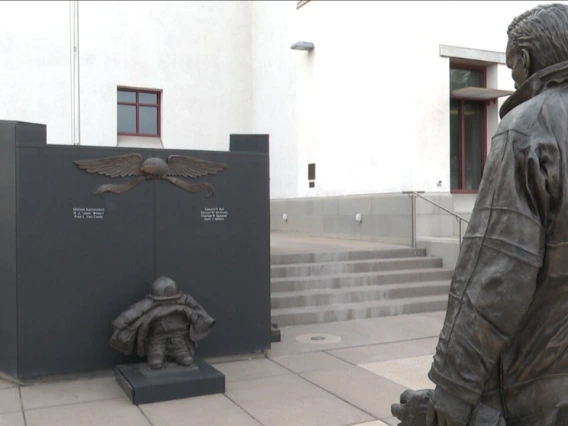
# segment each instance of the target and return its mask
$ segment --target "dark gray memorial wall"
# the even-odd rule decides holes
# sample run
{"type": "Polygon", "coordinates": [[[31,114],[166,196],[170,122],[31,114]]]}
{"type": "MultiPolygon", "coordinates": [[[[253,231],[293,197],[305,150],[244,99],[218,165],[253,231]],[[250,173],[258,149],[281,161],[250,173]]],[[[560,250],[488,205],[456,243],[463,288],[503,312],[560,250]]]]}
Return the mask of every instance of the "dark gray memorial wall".
{"type": "Polygon", "coordinates": [[[214,330],[196,350],[202,358],[260,351],[270,347],[270,269],[268,136],[250,135],[231,135],[231,152],[134,149],[46,145],[44,126],[0,120],[0,371],[19,378],[111,368],[118,364],[138,360],[123,356],[107,344],[113,329],[109,323],[127,307],[143,298],[156,276],[165,275],[175,280],[183,291],[194,297],[218,321],[214,330]],[[145,181],[131,190],[121,194],[106,193],[102,199],[90,193],[100,184],[125,182],[131,178],[113,178],[85,173],[74,165],[75,160],[107,157],[138,152],[145,158],[154,156],[166,159],[168,155],[181,154],[211,161],[228,163],[228,168],[217,175],[195,179],[192,183],[207,182],[214,186],[217,195],[207,199],[206,193],[190,194],[166,181],[145,181]]]}

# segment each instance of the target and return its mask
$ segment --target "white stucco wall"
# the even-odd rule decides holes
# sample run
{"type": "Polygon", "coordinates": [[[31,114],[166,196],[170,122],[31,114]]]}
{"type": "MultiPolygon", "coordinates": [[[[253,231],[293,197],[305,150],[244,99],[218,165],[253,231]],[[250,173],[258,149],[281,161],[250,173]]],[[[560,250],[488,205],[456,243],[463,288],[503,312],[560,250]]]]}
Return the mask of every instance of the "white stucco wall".
{"type": "MultiPolygon", "coordinates": [[[[250,2],[200,1],[190,2],[168,1],[119,1],[97,2],[79,1],[79,25],[81,144],[114,146],[117,142],[116,119],[116,90],[118,85],[163,90],[162,107],[162,140],[165,148],[228,150],[229,133],[250,133],[252,129],[252,88],[251,11],[250,2]]],[[[71,55],[69,1],[46,2],[0,2],[0,15],[4,18],[0,27],[0,74],[3,80],[2,97],[11,101],[0,104],[0,118],[48,124],[48,143],[71,143],[70,104],[70,61],[71,55]]]]}
{"type": "Polygon", "coordinates": [[[291,41],[295,35],[294,27],[296,12],[294,1],[254,1],[252,9],[253,13],[253,35],[252,40],[253,62],[253,133],[269,133],[270,137],[270,146],[271,192],[275,191],[281,197],[296,197],[299,190],[300,165],[298,157],[298,137],[297,120],[299,107],[296,96],[297,89],[296,84],[297,63],[298,57],[294,51],[290,50],[291,41]]]}
{"type": "Polygon", "coordinates": [[[0,6],[0,83],[0,119],[24,121],[37,123],[48,124],[47,136],[50,141],[67,144],[71,142],[71,126],[69,118],[71,113],[70,68],[69,4],[65,1],[37,2],[1,1],[0,6]]]}
{"type": "MultiPolygon", "coordinates": [[[[285,198],[396,192],[410,189],[440,192],[449,192],[449,58],[440,57],[439,48],[441,44],[468,48],[503,52],[506,46],[508,25],[515,16],[536,5],[550,2],[379,2],[357,1],[312,1],[295,11],[296,2],[254,2],[253,11],[261,11],[270,25],[254,20],[254,39],[271,39],[276,44],[256,49],[254,54],[264,58],[268,49],[280,49],[278,66],[255,69],[255,99],[271,97],[273,108],[255,108],[253,122],[264,123],[262,130],[271,134],[272,167],[271,194],[273,198],[285,198]],[[276,112],[295,110],[297,117],[297,140],[288,129],[285,137],[276,112]],[[313,52],[291,51],[293,55],[286,55],[283,49],[300,40],[316,44],[313,52]],[[316,162],[317,175],[315,189],[308,188],[307,163],[316,162]],[[296,82],[291,76],[290,64],[283,63],[286,57],[296,66],[296,82]],[[279,25],[285,25],[287,29],[274,29],[279,25]],[[281,34],[289,34],[288,39],[282,39],[281,34]],[[284,21],[282,15],[293,18],[284,21]]],[[[509,70],[503,64],[494,73],[494,87],[509,90],[514,89],[509,70]]],[[[498,104],[490,107],[489,134],[496,129],[498,104]]]]}
{"type": "Polygon", "coordinates": [[[165,148],[180,148],[222,150],[228,149],[229,133],[249,133],[252,126],[251,10],[249,2],[196,1],[192,2],[164,1],[113,1],[109,2],[80,2],[81,88],[82,143],[89,145],[116,145],[116,85],[162,89],[162,140],[165,148]],[[108,105],[107,111],[100,105],[108,105]]]}

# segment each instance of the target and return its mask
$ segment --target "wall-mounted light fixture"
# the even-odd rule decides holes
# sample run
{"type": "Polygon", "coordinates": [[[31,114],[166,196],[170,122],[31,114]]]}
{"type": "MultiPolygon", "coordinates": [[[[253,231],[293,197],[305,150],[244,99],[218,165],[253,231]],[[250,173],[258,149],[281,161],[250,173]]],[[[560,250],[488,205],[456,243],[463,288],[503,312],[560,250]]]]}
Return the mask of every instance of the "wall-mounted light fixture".
{"type": "Polygon", "coordinates": [[[293,50],[310,51],[314,49],[314,44],[310,42],[300,41],[298,41],[291,46],[292,51],[293,50]]]}
{"type": "Polygon", "coordinates": [[[359,223],[363,222],[362,221],[362,215],[359,213],[358,212],[355,216],[355,220],[359,223]]]}
{"type": "Polygon", "coordinates": [[[282,218],[285,222],[286,221],[288,220],[288,216],[285,212],[282,216],[282,218]]]}
{"type": "Polygon", "coordinates": [[[308,172],[309,188],[314,188],[315,186],[315,163],[310,163],[312,164],[308,164],[308,172]]]}

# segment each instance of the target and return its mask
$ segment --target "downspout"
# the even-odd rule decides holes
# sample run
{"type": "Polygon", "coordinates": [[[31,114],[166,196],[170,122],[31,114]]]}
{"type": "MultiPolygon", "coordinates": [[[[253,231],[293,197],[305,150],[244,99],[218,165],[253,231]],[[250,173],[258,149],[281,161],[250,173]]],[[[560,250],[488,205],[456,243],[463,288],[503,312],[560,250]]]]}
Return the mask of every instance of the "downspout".
{"type": "Polygon", "coordinates": [[[80,145],[80,87],[79,52],[79,0],[70,0],[69,4],[70,8],[70,29],[71,59],[70,67],[71,75],[71,139],[74,145],[80,145]]]}

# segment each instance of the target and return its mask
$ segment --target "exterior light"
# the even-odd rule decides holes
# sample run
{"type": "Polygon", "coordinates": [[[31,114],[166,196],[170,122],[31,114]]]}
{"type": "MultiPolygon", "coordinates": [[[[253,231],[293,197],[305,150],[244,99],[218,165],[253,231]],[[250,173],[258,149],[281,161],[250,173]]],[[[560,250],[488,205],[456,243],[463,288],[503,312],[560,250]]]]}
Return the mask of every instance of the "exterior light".
{"type": "Polygon", "coordinates": [[[298,41],[291,46],[291,49],[294,50],[310,51],[314,49],[314,44],[310,42],[300,41],[298,41]]]}

